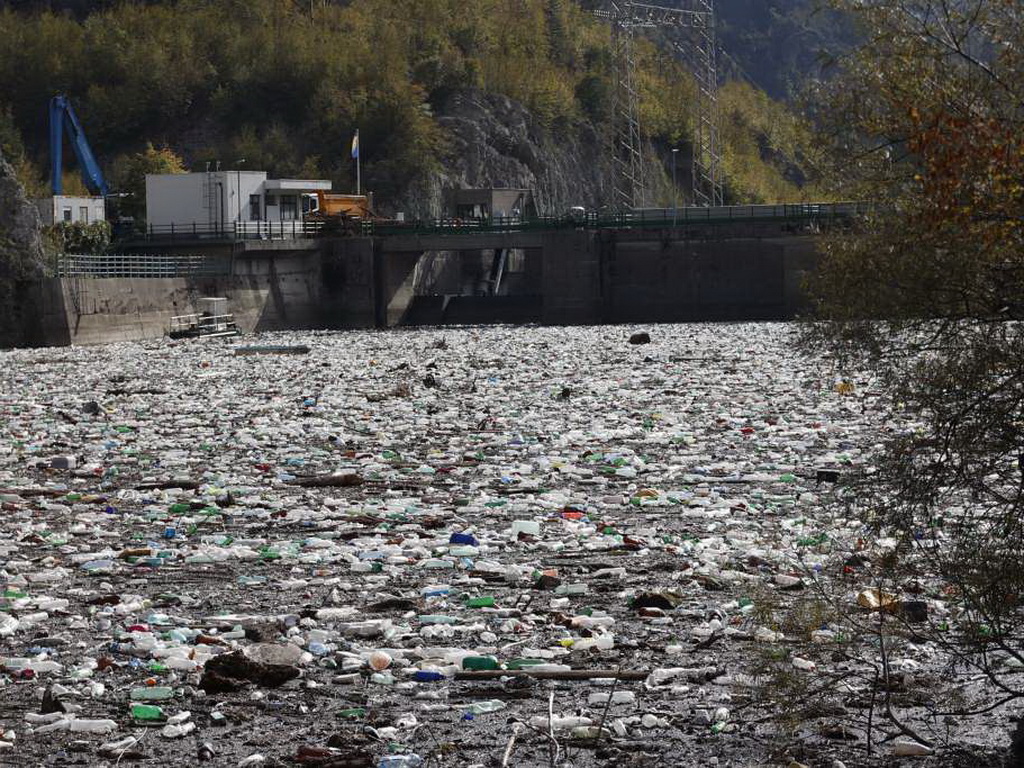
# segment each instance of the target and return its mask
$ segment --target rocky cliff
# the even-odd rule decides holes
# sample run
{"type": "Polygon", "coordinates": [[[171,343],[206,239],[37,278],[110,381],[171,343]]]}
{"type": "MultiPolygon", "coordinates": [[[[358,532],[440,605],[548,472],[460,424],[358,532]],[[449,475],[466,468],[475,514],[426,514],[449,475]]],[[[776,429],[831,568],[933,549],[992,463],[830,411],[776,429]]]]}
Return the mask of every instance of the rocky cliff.
{"type": "Polygon", "coordinates": [[[28,199],[12,167],[0,153],[0,279],[25,279],[41,275],[43,268],[43,250],[40,235],[40,218],[36,208],[28,199]]]}
{"type": "Polygon", "coordinates": [[[19,342],[24,336],[25,328],[18,288],[18,282],[43,276],[44,255],[40,234],[40,221],[37,209],[27,198],[12,166],[0,155],[0,347],[8,346],[19,342]]]}
{"type": "MultiPolygon", "coordinates": [[[[412,186],[386,213],[401,211],[411,218],[429,218],[441,215],[444,189],[501,187],[533,190],[539,215],[562,215],[572,206],[596,208],[613,197],[614,178],[608,156],[608,139],[590,123],[541,125],[526,107],[505,96],[464,89],[450,95],[437,111],[438,121],[446,131],[449,140],[448,153],[442,168],[412,186]]],[[[668,183],[662,162],[654,148],[648,147],[646,153],[649,202],[653,204],[665,195],[668,183]]]]}

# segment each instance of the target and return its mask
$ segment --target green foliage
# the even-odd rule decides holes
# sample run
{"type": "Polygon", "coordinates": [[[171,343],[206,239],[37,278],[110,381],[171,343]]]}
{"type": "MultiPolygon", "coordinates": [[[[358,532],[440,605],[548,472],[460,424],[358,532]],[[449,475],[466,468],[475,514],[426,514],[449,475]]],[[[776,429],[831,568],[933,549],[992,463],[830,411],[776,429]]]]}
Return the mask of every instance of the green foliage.
{"type": "Polygon", "coordinates": [[[48,192],[48,188],[41,180],[36,168],[28,158],[27,152],[19,130],[15,122],[12,108],[0,106],[0,156],[6,159],[13,167],[16,177],[24,189],[27,197],[31,199],[45,196],[48,192]]]}
{"type": "Polygon", "coordinates": [[[19,130],[15,124],[11,108],[7,107],[0,107],[0,154],[9,160],[13,158],[20,158],[25,154],[25,148],[19,130]]]}
{"type": "Polygon", "coordinates": [[[829,239],[813,286],[823,322],[808,329],[819,350],[842,353],[869,366],[893,394],[894,427],[859,500],[883,536],[899,541],[910,566],[942,586],[948,597],[948,631],[930,637],[952,655],[951,669],[977,671],[992,684],[970,692],[1008,700],[1024,697],[1024,688],[1015,670],[1024,664],[1020,641],[1024,627],[1024,525],[1024,303],[1024,135],[1024,9],[1019,2],[922,0],[911,12],[898,0],[836,0],[837,5],[858,16],[868,42],[844,61],[844,79],[823,90],[821,107],[822,139],[830,145],[833,164],[827,178],[839,194],[875,202],[876,208],[850,232],[829,239]]]}
{"type": "Polygon", "coordinates": [[[239,157],[278,176],[305,169],[332,176],[341,189],[354,183],[347,147],[354,129],[361,129],[365,181],[386,197],[438,163],[445,140],[429,108],[454,89],[476,87],[505,94],[525,103],[545,123],[576,119],[581,113],[573,91],[584,74],[573,69],[591,23],[573,2],[485,0],[468,4],[451,0],[367,0],[315,6],[311,17],[289,0],[226,1],[182,0],[176,3],[124,4],[90,14],[84,21],[47,12],[30,15],[0,9],[0,38],[15,43],[0,50],[0,101],[11,104],[21,133],[40,154],[46,137],[46,98],[58,89],[71,95],[98,155],[110,157],[144,138],[157,144],[173,144],[192,157],[218,158],[229,164],[239,157]],[[205,131],[189,133],[199,123],[205,131]]]}
{"type": "Polygon", "coordinates": [[[806,123],[781,103],[773,100],[765,93],[745,83],[735,81],[725,84],[720,93],[721,139],[724,148],[723,159],[725,173],[732,199],[752,203],[785,203],[822,199],[820,192],[807,182],[819,162],[812,133],[806,123]]]}
{"type": "Polygon", "coordinates": [[[719,36],[724,54],[720,59],[720,70],[728,77],[749,82],[776,99],[788,98],[802,91],[808,82],[829,75],[832,71],[830,61],[839,54],[853,47],[857,39],[855,27],[849,15],[837,12],[821,0],[729,0],[718,4],[719,36]]]}
{"type": "Polygon", "coordinates": [[[166,146],[158,150],[149,142],[144,151],[118,157],[114,162],[111,179],[114,186],[128,196],[118,202],[119,215],[133,217],[138,223],[144,219],[145,207],[145,178],[147,174],[174,174],[187,172],[183,160],[166,146]]]}
{"type": "MultiPolygon", "coordinates": [[[[505,95],[526,105],[541,126],[572,131],[585,120],[605,127],[613,112],[614,65],[608,28],[573,0],[368,0],[308,5],[287,0],[178,0],[174,2],[99,4],[82,18],[45,11],[26,13],[0,8],[0,103],[9,105],[16,130],[28,146],[27,156],[41,158],[46,148],[46,100],[57,90],[70,95],[100,158],[118,157],[112,177],[121,190],[138,193],[124,167],[126,153],[145,152],[146,143],[172,147],[197,166],[209,158],[229,167],[244,156],[247,167],[280,176],[304,174],[330,177],[339,190],[354,187],[354,169],[347,150],[354,129],[361,130],[364,184],[385,200],[443,162],[447,142],[433,111],[454,90],[473,88],[505,95]]],[[[687,144],[694,84],[682,65],[647,42],[640,45],[643,129],[660,145],[687,144]]],[[[735,184],[737,199],[766,199],[790,190],[764,170],[735,184]]],[[[744,168],[756,158],[750,153],[731,167],[744,168]]]]}
{"type": "Polygon", "coordinates": [[[580,81],[575,90],[575,96],[587,117],[594,122],[599,123],[607,122],[611,118],[613,97],[613,83],[609,78],[594,74],[589,74],[580,81]]]}
{"type": "Polygon", "coordinates": [[[109,245],[111,241],[111,227],[108,221],[99,221],[86,224],[81,222],[67,223],[61,223],[45,228],[43,232],[44,245],[49,252],[56,253],[79,253],[94,254],[103,252],[109,245]]]}

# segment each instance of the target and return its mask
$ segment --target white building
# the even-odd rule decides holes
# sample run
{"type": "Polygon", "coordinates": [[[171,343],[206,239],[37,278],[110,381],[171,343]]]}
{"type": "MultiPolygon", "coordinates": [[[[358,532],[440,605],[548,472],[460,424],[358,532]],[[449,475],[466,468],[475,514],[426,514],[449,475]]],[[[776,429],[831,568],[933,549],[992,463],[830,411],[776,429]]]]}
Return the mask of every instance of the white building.
{"type": "Polygon", "coordinates": [[[40,213],[41,221],[44,226],[50,226],[60,223],[76,223],[89,224],[106,220],[105,211],[105,202],[103,197],[53,196],[37,199],[34,202],[40,213]]]}
{"type": "Polygon", "coordinates": [[[331,181],[321,180],[268,179],[265,171],[216,171],[184,174],[150,174],[146,176],[146,204],[148,229],[153,234],[194,232],[201,235],[215,233],[272,236],[298,234],[303,231],[303,197],[308,194],[331,189],[331,181]]]}

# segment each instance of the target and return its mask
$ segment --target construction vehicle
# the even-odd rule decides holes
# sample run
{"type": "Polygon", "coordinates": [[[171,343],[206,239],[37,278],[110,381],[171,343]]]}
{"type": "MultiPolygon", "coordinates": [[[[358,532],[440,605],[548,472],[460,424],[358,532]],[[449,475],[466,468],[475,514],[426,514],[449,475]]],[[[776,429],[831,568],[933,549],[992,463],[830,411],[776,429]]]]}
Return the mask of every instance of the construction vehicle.
{"type": "Polygon", "coordinates": [[[376,216],[373,210],[373,193],[365,195],[342,194],[318,191],[304,196],[303,212],[307,221],[322,222],[324,231],[338,231],[348,233],[356,233],[361,229],[362,223],[375,220],[376,216]]]}
{"type": "Polygon", "coordinates": [[[81,124],[68,97],[58,94],[51,99],[49,108],[50,130],[51,187],[53,196],[61,196],[63,192],[63,134],[66,132],[78,160],[82,179],[86,186],[93,194],[105,197],[110,194],[109,188],[90,147],[81,124]]]}

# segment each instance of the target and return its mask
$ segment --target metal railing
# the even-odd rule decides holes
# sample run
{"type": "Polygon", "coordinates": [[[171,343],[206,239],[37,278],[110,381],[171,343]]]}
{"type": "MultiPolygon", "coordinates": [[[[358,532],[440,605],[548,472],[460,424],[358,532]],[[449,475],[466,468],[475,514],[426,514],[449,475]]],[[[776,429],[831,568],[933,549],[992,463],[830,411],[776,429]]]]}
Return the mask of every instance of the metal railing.
{"type": "Polygon", "coordinates": [[[154,241],[207,240],[285,240],[344,234],[379,236],[418,234],[499,233],[573,228],[604,229],[727,224],[731,223],[786,221],[795,223],[844,221],[868,212],[872,207],[866,203],[841,202],[837,203],[808,203],[773,205],[746,205],[644,209],[618,213],[592,211],[555,216],[528,218],[517,217],[469,218],[450,217],[415,221],[312,219],[308,220],[233,222],[218,224],[185,224],[149,225],[144,238],[154,241]]]}
{"type": "Polygon", "coordinates": [[[130,253],[126,254],[60,254],[56,260],[56,276],[62,278],[159,278],[223,276],[231,274],[231,261],[229,256],[211,256],[196,254],[166,254],[130,253]]]}
{"type": "Polygon", "coordinates": [[[166,225],[148,225],[145,234],[145,239],[163,241],[188,240],[273,240],[297,239],[317,236],[323,227],[323,222],[315,220],[296,220],[292,221],[259,221],[214,223],[173,223],[166,225]]]}
{"type": "Polygon", "coordinates": [[[210,315],[195,313],[171,317],[168,333],[172,338],[179,337],[206,337],[237,336],[239,332],[233,314],[210,315]]]}
{"type": "Polygon", "coordinates": [[[405,222],[368,222],[363,233],[382,236],[416,234],[462,234],[513,232],[575,228],[598,229],[627,229],[647,227],[718,225],[733,223],[778,222],[807,223],[844,221],[869,212],[872,206],[864,203],[845,202],[841,203],[810,203],[775,205],[756,205],[651,209],[642,209],[614,214],[597,211],[573,213],[558,217],[541,217],[525,219],[519,217],[478,219],[446,218],[405,222]]]}

